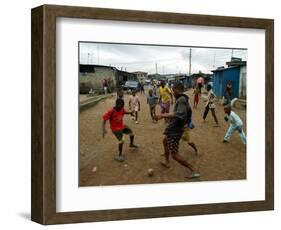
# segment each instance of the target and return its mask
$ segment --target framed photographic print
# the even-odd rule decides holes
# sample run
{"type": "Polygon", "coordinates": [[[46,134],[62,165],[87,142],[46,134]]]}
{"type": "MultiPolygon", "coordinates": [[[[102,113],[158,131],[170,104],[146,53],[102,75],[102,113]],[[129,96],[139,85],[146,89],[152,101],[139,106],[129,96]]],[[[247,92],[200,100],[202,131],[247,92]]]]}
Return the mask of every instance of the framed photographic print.
{"type": "Polygon", "coordinates": [[[270,19],[247,18],[140,11],[49,5],[32,8],[32,202],[31,219],[42,224],[54,224],[192,215],[267,210],[273,210],[274,204],[274,21],[270,19]]]}

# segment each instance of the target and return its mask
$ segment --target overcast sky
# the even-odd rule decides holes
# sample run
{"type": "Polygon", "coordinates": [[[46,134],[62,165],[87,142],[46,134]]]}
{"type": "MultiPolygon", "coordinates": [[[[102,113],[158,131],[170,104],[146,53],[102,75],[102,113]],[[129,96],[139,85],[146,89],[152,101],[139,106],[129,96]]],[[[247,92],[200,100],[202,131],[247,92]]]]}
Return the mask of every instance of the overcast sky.
{"type": "Polygon", "coordinates": [[[197,73],[201,71],[205,73],[209,73],[214,69],[220,66],[225,66],[225,62],[230,61],[232,55],[241,58],[247,62],[247,50],[239,49],[228,49],[187,47],[139,45],[118,44],[100,43],[80,43],[80,64],[89,64],[108,65],[113,66],[121,70],[121,68],[129,72],[140,71],[148,72],[150,74],[156,73],[156,64],[157,66],[157,72],[161,74],[186,73],[189,74],[189,62],[190,48],[191,50],[191,73],[197,73]]]}

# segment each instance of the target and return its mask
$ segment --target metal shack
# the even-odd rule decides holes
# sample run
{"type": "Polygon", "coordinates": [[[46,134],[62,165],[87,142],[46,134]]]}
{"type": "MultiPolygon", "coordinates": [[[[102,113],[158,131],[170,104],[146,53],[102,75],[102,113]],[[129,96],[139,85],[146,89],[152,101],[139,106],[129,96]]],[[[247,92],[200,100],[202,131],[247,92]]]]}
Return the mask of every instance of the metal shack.
{"type": "Polygon", "coordinates": [[[216,68],[218,69],[211,71],[214,73],[213,78],[213,90],[215,94],[219,97],[223,97],[225,94],[226,85],[231,83],[232,87],[232,98],[239,98],[246,99],[246,79],[247,75],[246,68],[246,61],[243,61],[239,58],[232,58],[232,60],[231,61],[226,63],[228,67],[226,68],[222,67],[216,68]]]}

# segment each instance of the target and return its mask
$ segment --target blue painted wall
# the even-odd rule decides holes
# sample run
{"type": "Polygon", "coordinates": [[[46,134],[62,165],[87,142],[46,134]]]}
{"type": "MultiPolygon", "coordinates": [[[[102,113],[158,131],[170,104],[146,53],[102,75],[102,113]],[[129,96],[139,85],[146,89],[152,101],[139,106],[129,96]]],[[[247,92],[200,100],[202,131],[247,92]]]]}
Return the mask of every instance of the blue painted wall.
{"type": "Polygon", "coordinates": [[[213,90],[215,94],[219,97],[225,96],[224,95],[224,93],[226,85],[228,81],[231,81],[232,85],[232,98],[238,98],[239,96],[239,91],[240,71],[240,67],[236,67],[232,68],[227,68],[223,70],[218,71],[214,71],[213,82],[213,90]]]}

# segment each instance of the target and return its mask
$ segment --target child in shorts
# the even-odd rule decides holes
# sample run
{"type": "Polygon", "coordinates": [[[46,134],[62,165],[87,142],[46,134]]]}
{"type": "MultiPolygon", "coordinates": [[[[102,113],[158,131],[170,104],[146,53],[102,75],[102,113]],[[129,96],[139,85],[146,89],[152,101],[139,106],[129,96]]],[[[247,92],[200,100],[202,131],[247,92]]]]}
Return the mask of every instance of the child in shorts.
{"type": "Polygon", "coordinates": [[[140,111],[140,102],[135,90],[134,91],[133,89],[132,94],[129,98],[129,109],[134,111],[134,113],[135,123],[138,124],[138,111],[140,111]]]}
{"type": "Polygon", "coordinates": [[[138,146],[134,144],[134,134],[132,130],[127,126],[123,124],[123,118],[124,114],[131,114],[134,112],[129,112],[124,109],[124,100],[120,99],[117,99],[116,102],[115,107],[108,110],[103,116],[103,123],[102,128],[103,128],[102,132],[104,137],[106,133],[106,128],[105,128],[107,120],[109,120],[110,126],[111,129],[113,133],[118,140],[119,144],[118,143],[118,148],[119,154],[115,158],[116,161],[122,162],[124,161],[124,157],[122,153],[124,140],[123,135],[125,134],[130,136],[130,147],[133,148],[138,148],[138,146]]]}
{"type": "Polygon", "coordinates": [[[163,140],[164,153],[165,157],[165,161],[160,162],[164,167],[169,168],[170,166],[169,160],[170,156],[176,161],[183,166],[189,169],[190,173],[185,176],[189,179],[192,179],[200,177],[200,173],[196,171],[197,170],[178,153],[179,147],[179,142],[181,138],[184,131],[184,128],[191,114],[190,111],[191,111],[190,106],[188,100],[188,96],[184,94],[184,85],[180,82],[176,82],[173,87],[173,93],[176,99],[175,105],[174,107],[174,111],[170,113],[166,113],[155,115],[155,119],[159,120],[165,118],[169,118],[170,122],[165,129],[164,134],[165,136],[163,140]]]}
{"type": "Polygon", "coordinates": [[[150,114],[153,122],[157,122],[155,118],[155,111],[158,99],[158,97],[153,94],[153,90],[151,88],[148,93],[149,93],[148,97],[147,98],[147,103],[149,106],[150,110],[150,114]]]}
{"type": "Polygon", "coordinates": [[[204,112],[203,116],[203,120],[204,122],[210,110],[216,124],[215,127],[219,127],[218,121],[215,111],[215,106],[216,96],[213,91],[211,85],[207,85],[208,96],[207,97],[207,103],[206,103],[204,112]]]}

